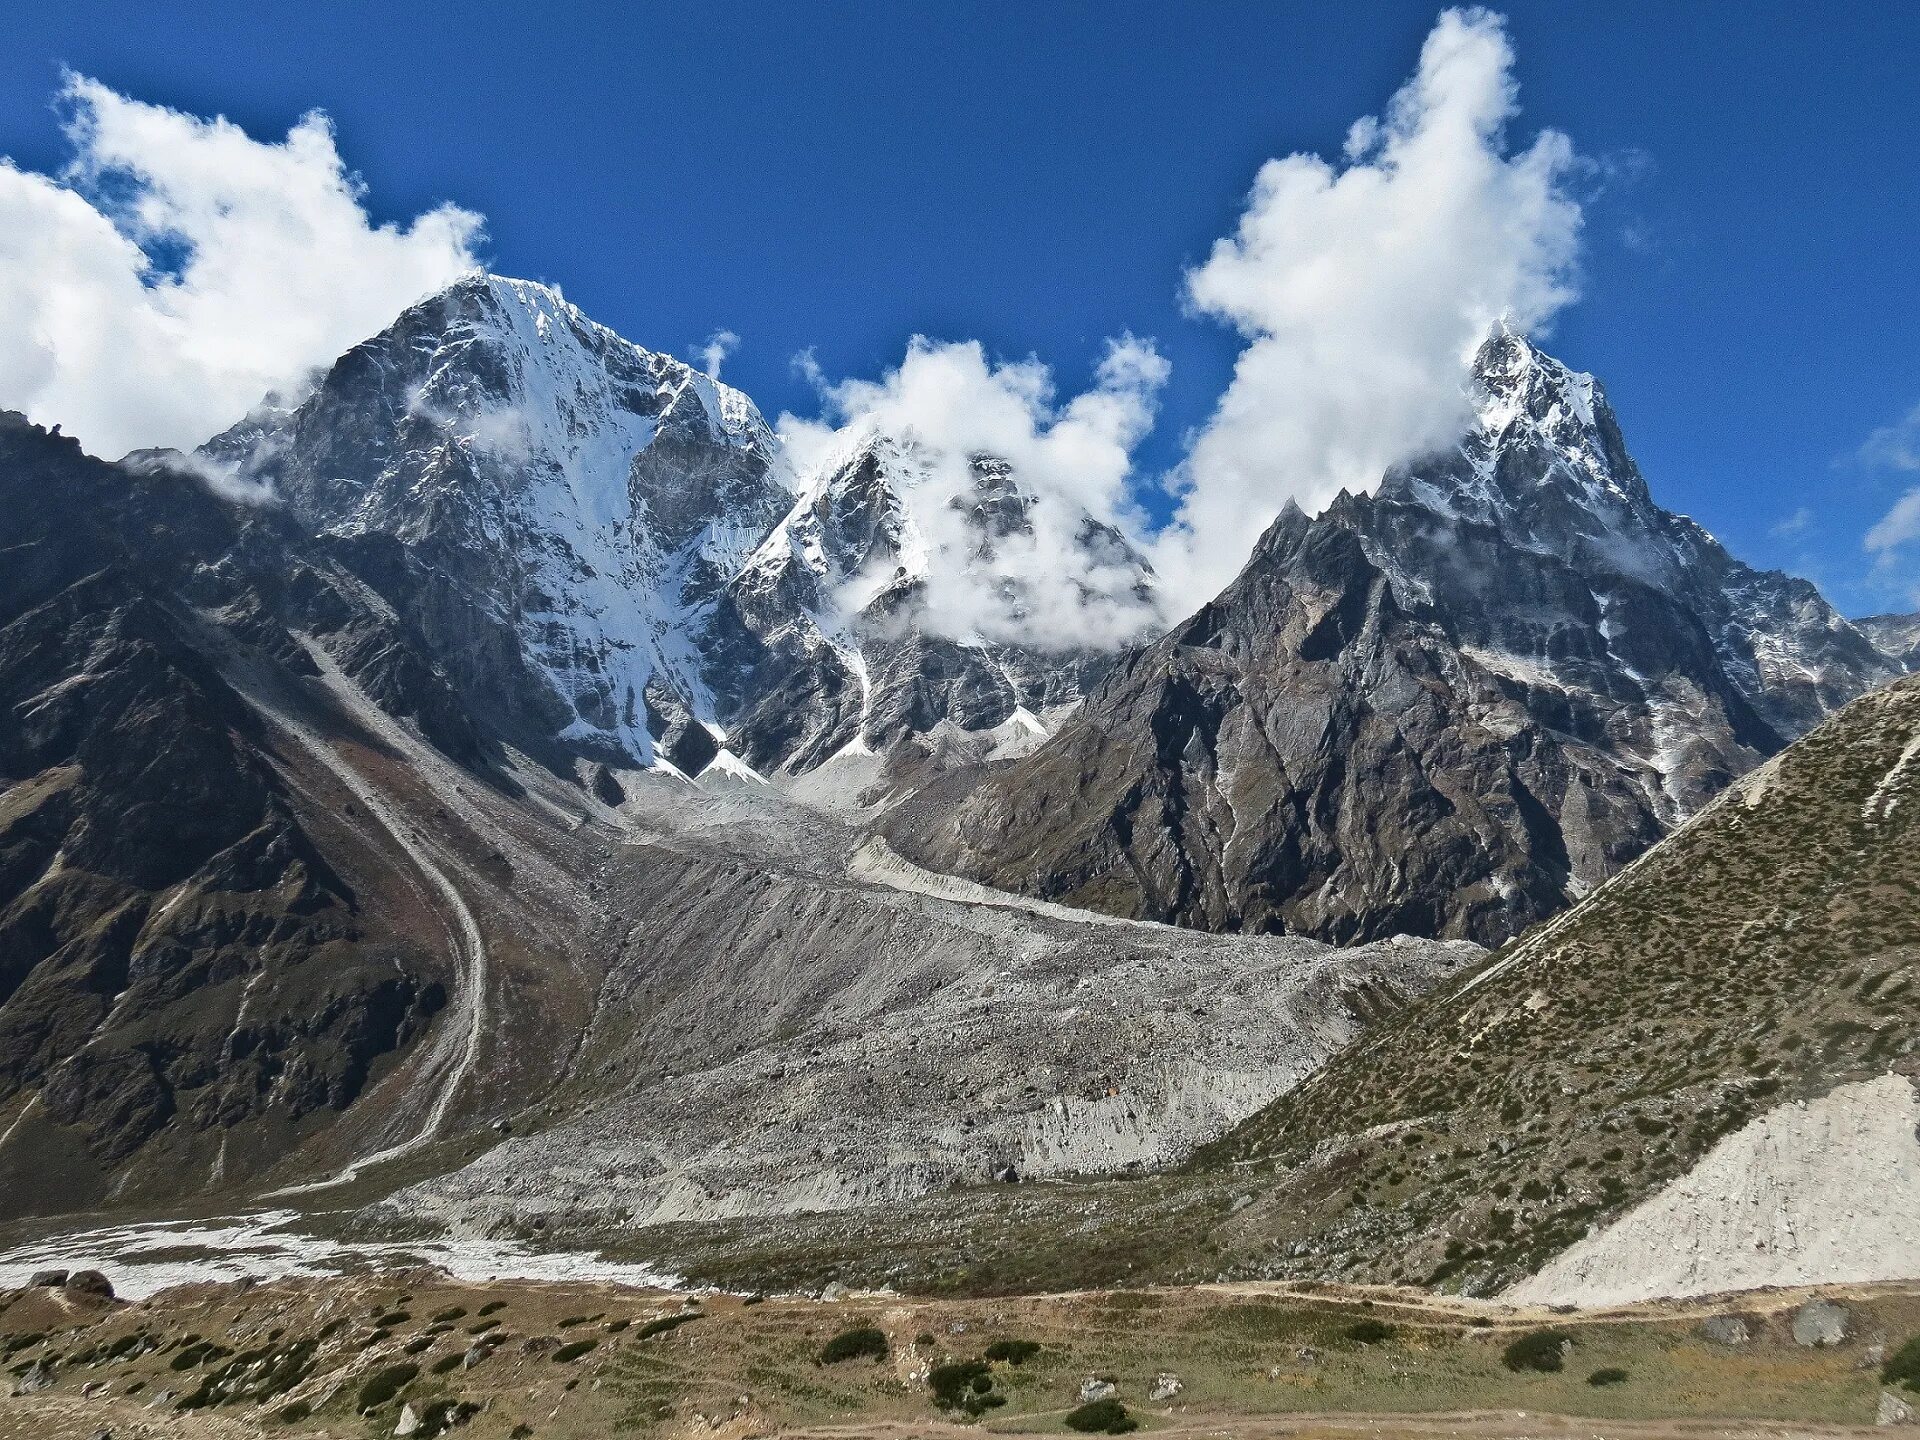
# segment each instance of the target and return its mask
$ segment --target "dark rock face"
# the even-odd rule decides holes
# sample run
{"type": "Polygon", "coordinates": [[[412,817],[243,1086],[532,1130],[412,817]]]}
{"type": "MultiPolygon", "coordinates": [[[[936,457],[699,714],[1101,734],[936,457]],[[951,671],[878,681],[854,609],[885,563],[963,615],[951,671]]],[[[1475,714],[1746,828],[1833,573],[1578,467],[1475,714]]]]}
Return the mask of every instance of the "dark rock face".
{"type": "Polygon", "coordinates": [[[1343,496],[1316,519],[1290,508],[1263,538],[1241,577],[1196,616],[1118,665],[1059,734],[1029,757],[990,773],[945,817],[918,810],[894,823],[895,843],[924,862],[1017,890],[1130,915],[1213,929],[1259,928],[1351,942],[1404,931],[1497,943],[1577,899],[1834,706],[1893,677],[1897,667],[1804,582],[1742,566],[1697,526],[1654,505],[1600,389],[1510,335],[1497,335],[1477,360],[1478,422],[1457,449],[1391,474],[1374,497],[1343,496]]]}
{"type": "Polygon", "coordinates": [[[1920,614],[1880,614],[1852,622],[1875,646],[1909,672],[1920,667],[1920,614]]]}
{"type": "Polygon", "coordinates": [[[141,1152],[165,1132],[227,1149],[237,1175],[263,1126],[289,1136],[352,1103],[377,1063],[417,1037],[443,999],[419,952],[368,932],[356,896],[296,817],[258,721],[222,677],[221,665],[237,655],[269,667],[313,663],[271,612],[324,612],[323,591],[342,603],[330,627],[348,649],[380,632],[380,618],[356,615],[314,569],[291,558],[272,516],[242,514],[181,472],[135,473],[87,459],[75,446],[9,415],[0,422],[0,742],[0,1105],[21,1124],[0,1164],[0,1184],[26,1208],[98,1197],[111,1177],[130,1178],[129,1194],[156,1180],[141,1152]]]}

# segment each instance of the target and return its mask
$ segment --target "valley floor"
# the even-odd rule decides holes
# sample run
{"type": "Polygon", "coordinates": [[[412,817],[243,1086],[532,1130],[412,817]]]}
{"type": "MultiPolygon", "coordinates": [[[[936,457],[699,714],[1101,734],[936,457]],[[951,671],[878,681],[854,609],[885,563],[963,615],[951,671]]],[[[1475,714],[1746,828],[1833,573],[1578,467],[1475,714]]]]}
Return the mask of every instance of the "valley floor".
{"type": "Polygon", "coordinates": [[[0,1292],[0,1440],[183,1437],[458,1435],[483,1440],[620,1436],[683,1440],[792,1436],[871,1440],[940,1435],[1060,1433],[1086,1387],[1108,1384],[1143,1433],[1199,1437],[1616,1437],[1621,1440],[1865,1434],[1907,1402],[1880,1382],[1880,1364],[1920,1329],[1920,1286],[1767,1292],[1567,1314],[1395,1290],[1249,1284],[955,1300],[863,1292],[831,1298],[694,1295],[590,1282],[465,1284],[436,1269],[183,1287],[130,1304],[46,1286],[0,1292]],[[1514,1370],[1502,1360],[1509,1344],[1544,1329],[1555,1332],[1558,1371],[1514,1370]],[[885,1353],[821,1363],[834,1336],[868,1328],[885,1337],[885,1353]],[[938,1403],[939,1367],[971,1364],[956,1394],[976,1398],[977,1421],[938,1403]]]}

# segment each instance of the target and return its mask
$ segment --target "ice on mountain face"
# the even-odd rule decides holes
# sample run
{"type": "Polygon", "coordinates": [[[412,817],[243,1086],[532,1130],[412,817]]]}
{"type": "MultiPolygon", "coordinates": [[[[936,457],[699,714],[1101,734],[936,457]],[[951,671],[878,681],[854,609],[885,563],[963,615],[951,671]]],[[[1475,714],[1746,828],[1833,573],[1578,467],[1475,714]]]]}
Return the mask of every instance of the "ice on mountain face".
{"type": "Polygon", "coordinates": [[[1106,658],[1076,633],[1119,608],[1150,611],[1152,571],[1123,537],[1068,506],[1033,495],[1010,467],[987,456],[938,456],[909,437],[861,434],[802,478],[748,398],[684,364],[622,341],[545,286],[475,275],[409,310],[385,332],[343,356],[298,410],[260,413],[205,448],[209,460],[246,462],[307,524],[341,544],[346,563],[420,630],[463,694],[496,707],[503,731],[613,764],[659,764],[698,775],[721,742],[753,772],[802,772],[859,740],[880,749],[944,723],[988,731],[1021,706],[1045,714],[1075,700],[1106,658]],[[1038,538],[1083,556],[1090,592],[1066,594],[1071,625],[1053,625],[1033,576],[1020,570],[1038,538]]]}
{"type": "Polygon", "coordinates": [[[558,703],[556,737],[587,753],[650,765],[656,758],[645,695],[657,676],[703,723],[715,721],[717,705],[706,678],[705,612],[791,498],[791,482],[774,437],[748,398],[678,361],[643,350],[590,321],[555,291],[529,282],[477,275],[413,308],[382,335],[349,353],[273,439],[288,454],[278,480],[296,510],[336,537],[392,535],[407,543],[471,605],[513,626],[526,668],[558,703]]]}

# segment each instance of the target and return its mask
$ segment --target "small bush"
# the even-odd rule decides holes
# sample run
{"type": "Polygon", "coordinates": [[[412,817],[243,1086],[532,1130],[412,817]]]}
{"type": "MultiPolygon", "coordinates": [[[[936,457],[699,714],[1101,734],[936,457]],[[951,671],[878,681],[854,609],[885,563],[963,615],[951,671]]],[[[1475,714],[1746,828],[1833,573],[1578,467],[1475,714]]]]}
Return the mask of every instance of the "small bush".
{"type": "Polygon", "coordinates": [[[434,1342],[434,1337],[427,1335],[422,1335],[411,1340],[402,1347],[403,1353],[410,1355],[417,1355],[430,1348],[434,1342]]]}
{"type": "Polygon", "coordinates": [[[1392,1338],[1395,1333],[1394,1327],[1390,1324],[1371,1317],[1358,1320],[1347,1326],[1344,1333],[1349,1340],[1361,1345],[1369,1345],[1383,1342],[1392,1338]]]}
{"type": "Polygon", "coordinates": [[[602,1327],[607,1334],[617,1334],[626,1330],[631,1324],[630,1318],[623,1317],[608,1322],[602,1327]]]}
{"type": "Polygon", "coordinates": [[[477,1314],[481,1316],[491,1315],[506,1307],[508,1302],[504,1300],[494,1300],[482,1306],[477,1314]]]}
{"type": "Polygon", "coordinates": [[[1138,1428],[1138,1422],[1117,1398],[1110,1397],[1081,1405],[1064,1416],[1064,1423],[1068,1428],[1085,1433],[1125,1434],[1138,1428]]]}
{"type": "Polygon", "coordinates": [[[992,1342],[983,1353],[988,1362],[1003,1362],[1017,1366],[1032,1358],[1041,1348],[1038,1342],[1021,1339],[1006,1339],[992,1342]]]}
{"type": "Polygon", "coordinates": [[[986,1362],[974,1360],[951,1362],[934,1367],[929,1371],[928,1380],[936,1404],[945,1409],[963,1408],[966,1404],[976,1380],[984,1378],[991,1382],[986,1362]]]}
{"type": "Polygon", "coordinates": [[[382,1368],[372,1374],[362,1385],[356,1401],[357,1408],[363,1412],[378,1408],[391,1400],[419,1374],[419,1367],[412,1363],[402,1363],[382,1368]]]}
{"type": "Polygon", "coordinates": [[[1528,1333],[1516,1339],[1505,1348],[1502,1355],[1503,1365],[1516,1372],[1531,1371],[1554,1373],[1563,1369],[1563,1345],[1571,1339],[1562,1331],[1544,1330],[1528,1333]]]}
{"type": "Polygon", "coordinates": [[[400,1325],[408,1323],[411,1319],[411,1315],[403,1310],[396,1310],[377,1317],[371,1323],[377,1328],[391,1329],[400,1325]]]}
{"type": "Polygon", "coordinates": [[[820,1352],[819,1363],[825,1365],[866,1357],[883,1359],[889,1354],[889,1345],[885,1333],[874,1327],[855,1327],[843,1331],[832,1338],[820,1352]]]}
{"type": "Polygon", "coordinates": [[[587,1316],[581,1315],[564,1318],[558,1322],[558,1328],[571,1328],[587,1322],[587,1316]]]}
{"type": "Polygon", "coordinates": [[[678,1327],[702,1317],[694,1313],[680,1313],[667,1316],[648,1322],[640,1327],[635,1337],[642,1340],[671,1331],[678,1327]]]}
{"type": "Polygon", "coordinates": [[[1920,1391],[1920,1334],[1908,1340],[1882,1364],[1881,1376],[1884,1383],[1901,1385],[1911,1391],[1920,1391]]]}
{"type": "Polygon", "coordinates": [[[455,1305],[442,1309],[431,1316],[432,1323],[450,1323],[466,1316],[468,1312],[466,1307],[459,1305],[455,1305]]]}
{"type": "Polygon", "coordinates": [[[435,1375],[447,1375],[463,1364],[464,1355],[459,1353],[453,1353],[442,1357],[430,1367],[431,1373],[435,1375]]]}
{"type": "Polygon", "coordinates": [[[281,1407],[276,1413],[276,1419],[282,1424],[295,1424],[305,1419],[313,1412],[310,1403],[304,1400],[295,1400],[281,1407]]]}
{"type": "Polygon", "coordinates": [[[596,1348],[598,1343],[598,1339],[583,1339],[563,1345],[554,1351],[551,1358],[556,1362],[569,1362],[581,1357],[596,1348]]]}
{"type": "Polygon", "coordinates": [[[1625,1369],[1614,1367],[1604,1367],[1593,1371],[1587,1378],[1587,1382],[1590,1386],[1599,1387],[1615,1385],[1626,1382],[1630,1376],[1625,1369]]]}

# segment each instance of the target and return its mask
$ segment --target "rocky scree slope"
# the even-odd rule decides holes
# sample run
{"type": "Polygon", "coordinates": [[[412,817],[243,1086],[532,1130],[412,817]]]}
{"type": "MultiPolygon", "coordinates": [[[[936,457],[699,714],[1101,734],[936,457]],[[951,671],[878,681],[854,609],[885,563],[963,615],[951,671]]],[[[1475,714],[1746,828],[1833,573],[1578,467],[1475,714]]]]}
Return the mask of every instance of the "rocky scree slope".
{"type": "MultiPolygon", "coordinates": [[[[812,474],[798,475],[750,399],[676,360],[645,350],[594,323],[551,288],[478,274],[409,309],[390,328],[344,355],[297,408],[266,407],[204,448],[202,456],[280,494],[306,525],[357,551],[356,572],[388,602],[411,616],[457,691],[523,748],[558,765],[580,757],[621,769],[665,763],[697,775],[727,749],[755,770],[803,772],[838,754],[883,747],[946,722],[974,731],[1073,702],[1104,659],[1085,649],[1046,650],[942,638],[921,622],[928,540],[906,497],[926,468],[910,440],[867,434],[812,474]]],[[[1003,463],[977,456],[975,493],[954,496],[986,560],[1030,522],[1036,498],[1003,463]]],[[[1088,523],[1084,545],[1149,586],[1152,572],[1121,536],[1088,523]]]]}
{"type": "Polygon", "coordinates": [[[1011,900],[958,901],[933,894],[940,877],[846,863],[852,834],[760,794],[732,809],[718,796],[704,821],[666,818],[690,805],[656,782],[652,815],[679,833],[625,848],[604,875],[603,888],[647,899],[611,961],[571,1081],[479,1161],[397,1195],[377,1218],[489,1233],[568,1233],[629,1242],[637,1225],[889,1206],[950,1186],[1152,1170],[1175,1162],[1281,1094],[1372,1024],[1482,957],[1473,944],[1402,939],[1351,951],[1297,939],[1210,936],[1159,926],[1034,914],[1011,900]],[[785,821],[794,841],[777,854],[765,838],[785,821]]]}
{"type": "Polygon", "coordinates": [[[1390,474],[1374,496],[1343,495],[1317,518],[1289,507],[1227,590],[1163,639],[1121,661],[1057,735],[1025,758],[949,781],[939,803],[910,807],[889,825],[896,845],[917,860],[1001,887],[1112,912],[1205,928],[1275,930],[1349,942],[1401,931],[1498,942],[1567,907],[1835,707],[1903,669],[1800,580],[1743,566],[1696,525],[1655,505],[1599,386],[1504,332],[1483,346],[1474,369],[1477,421],[1457,448],[1390,474]]]}
{"type": "Polygon", "coordinates": [[[1920,1153],[1900,1118],[1913,1114],[1920,999],[1920,679],[1908,678],[1859,699],[1744,779],[1574,908],[1367,1031],[1307,1079],[1172,1172],[1127,1180],[951,1192],[895,1209],[883,1223],[794,1217],[760,1230],[691,1226],[657,1251],[686,1273],[743,1284],[879,1280],[906,1286],[998,1291],[1258,1277],[1408,1283],[1488,1296],[1519,1284],[1530,1299],[1603,1301],[1649,1294],[1667,1280],[1682,1291],[1889,1277],[1911,1251],[1863,1254],[1858,1237],[1907,1233],[1920,1153]],[[1844,1196],[1829,1181],[1854,1177],[1844,1196]]]}

